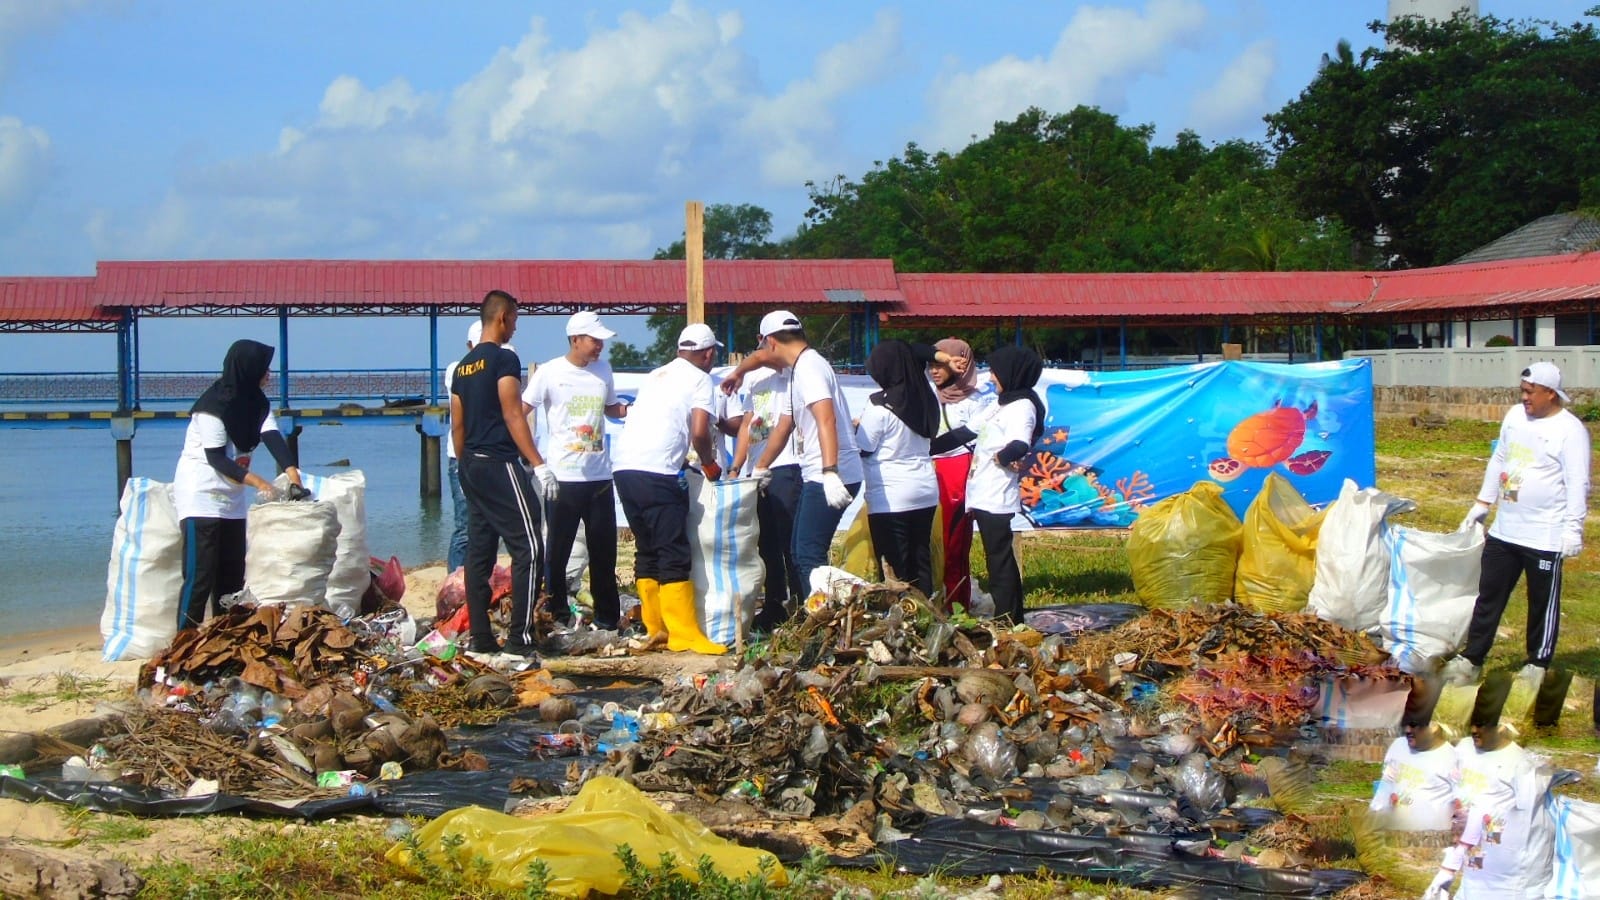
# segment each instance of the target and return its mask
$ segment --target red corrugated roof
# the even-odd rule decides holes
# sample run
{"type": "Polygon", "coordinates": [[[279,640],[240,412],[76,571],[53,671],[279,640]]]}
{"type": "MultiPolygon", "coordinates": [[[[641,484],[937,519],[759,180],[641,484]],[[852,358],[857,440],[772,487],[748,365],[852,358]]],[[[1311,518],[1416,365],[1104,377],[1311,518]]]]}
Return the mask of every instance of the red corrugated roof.
{"type": "MultiPolygon", "coordinates": [[[[110,306],[152,307],[330,305],[347,307],[478,303],[489,289],[506,289],[526,305],[575,304],[598,306],[667,305],[684,302],[685,265],[680,261],[358,261],[272,260],[248,261],[104,262],[99,265],[95,291],[100,303],[110,306]]],[[[889,260],[784,260],[776,261],[708,261],[705,266],[705,300],[711,304],[815,305],[856,299],[830,295],[835,291],[863,291],[867,299],[898,300],[895,271],[889,260]]]]}
{"type": "Polygon", "coordinates": [[[116,313],[102,310],[95,304],[93,295],[94,277],[0,277],[0,322],[115,322],[119,318],[116,313]]]}
{"type": "Polygon", "coordinates": [[[933,318],[1057,317],[1062,318],[1179,318],[1199,316],[1347,315],[1369,299],[1374,290],[1374,274],[1358,272],[1297,272],[1229,273],[1079,274],[904,274],[898,279],[905,305],[890,317],[933,318]]]}
{"type": "Polygon", "coordinates": [[[1600,298],[1600,253],[1582,253],[1381,273],[1376,297],[1361,308],[1360,313],[1393,315],[1397,313],[1494,308],[1600,298]]]}

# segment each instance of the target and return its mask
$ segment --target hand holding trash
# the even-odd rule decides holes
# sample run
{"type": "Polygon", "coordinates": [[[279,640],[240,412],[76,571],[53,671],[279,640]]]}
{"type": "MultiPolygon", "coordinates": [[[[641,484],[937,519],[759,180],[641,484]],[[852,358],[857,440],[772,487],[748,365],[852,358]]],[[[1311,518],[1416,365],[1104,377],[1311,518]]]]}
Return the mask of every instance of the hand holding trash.
{"type": "Polygon", "coordinates": [[[1475,525],[1481,525],[1487,517],[1490,508],[1488,504],[1477,500],[1464,518],[1457,531],[1468,531],[1475,525]]]}
{"type": "Polygon", "coordinates": [[[837,472],[823,472],[822,483],[827,504],[834,509],[843,509],[849,506],[852,496],[837,473],[837,472]]]}
{"type": "Polygon", "coordinates": [[[302,485],[291,482],[288,486],[287,491],[287,500],[296,502],[312,499],[312,492],[302,485]]]}
{"type": "Polygon", "coordinates": [[[1445,851],[1441,867],[1422,896],[1423,900],[1449,900],[1450,894],[1448,889],[1454,881],[1464,862],[1466,849],[1464,845],[1458,843],[1445,851]]]}
{"type": "Polygon", "coordinates": [[[559,491],[559,482],[552,469],[547,463],[542,463],[534,467],[534,474],[539,484],[541,494],[546,501],[556,501],[559,491]]]}

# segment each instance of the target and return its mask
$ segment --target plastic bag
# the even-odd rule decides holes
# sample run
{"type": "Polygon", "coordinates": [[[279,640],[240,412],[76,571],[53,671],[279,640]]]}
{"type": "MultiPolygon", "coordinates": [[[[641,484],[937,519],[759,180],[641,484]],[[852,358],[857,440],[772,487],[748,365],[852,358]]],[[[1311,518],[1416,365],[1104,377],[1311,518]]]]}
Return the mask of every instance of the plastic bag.
{"type": "MultiPolygon", "coordinates": [[[[438,620],[447,620],[465,605],[465,566],[452,571],[441,584],[436,597],[435,613],[438,620]]],[[[490,578],[491,600],[491,609],[497,604],[505,602],[512,592],[510,568],[506,566],[497,564],[492,571],[490,578]]]]}
{"type": "Polygon", "coordinates": [[[1242,541],[1240,520],[1222,498],[1222,486],[1209,482],[1197,482],[1187,491],[1162,500],[1142,512],[1131,528],[1127,549],[1135,592],[1145,604],[1157,607],[1178,607],[1197,599],[1206,603],[1225,602],[1233,596],[1235,573],[1242,541]]]}
{"type": "Polygon", "coordinates": [[[746,633],[755,613],[755,606],[763,591],[765,569],[758,550],[757,502],[759,483],[756,479],[707,480],[693,471],[688,475],[689,495],[689,528],[696,538],[691,543],[691,577],[695,585],[696,611],[702,632],[712,641],[731,646],[746,633]]]}
{"type": "Polygon", "coordinates": [[[1315,556],[1315,579],[1309,595],[1308,610],[1326,620],[1356,631],[1375,631],[1387,596],[1389,573],[1389,556],[1382,534],[1388,515],[1415,510],[1416,503],[1370,488],[1358,489],[1354,481],[1345,479],[1337,500],[1328,507],[1318,538],[1315,556]]]}
{"type": "MultiPolygon", "coordinates": [[[[415,832],[418,847],[437,864],[453,851],[461,864],[478,857],[488,862],[488,881],[497,888],[519,890],[525,882],[527,865],[537,858],[548,868],[550,892],[561,896],[584,897],[594,890],[610,896],[622,892],[624,871],[614,851],[625,843],[646,866],[654,867],[663,853],[671,853],[677,864],[676,873],[698,883],[697,862],[704,856],[718,872],[734,880],[759,873],[764,861],[770,868],[769,883],[777,887],[788,883],[787,873],[772,853],[742,847],[717,836],[690,816],[667,813],[636,788],[614,777],[598,776],[587,781],[566,811],[534,819],[515,817],[473,806],[449,811],[415,832]],[[453,834],[465,839],[454,851],[447,850],[444,839],[453,834]]],[[[387,852],[388,860],[412,868],[411,851],[400,843],[387,852]]]]}
{"type": "Polygon", "coordinates": [[[1326,511],[1314,510],[1284,478],[1274,472],[1268,474],[1258,495],[1247,510],[1244,520],[1242,549],[1235,582],[1235,597],[1240,604],[1265,612],[1295,612],[1306,606],[1314,579],[1318,536],[1326,511]]]}
{"type": "Polygon", "coordinates": [[[143,478],[130,478],[124,487],[119,518],[116,524],[107,578],[107,596],[100,627],[105,662],[149,657],[169,644],[176,631],[176,612],[183,586],[182,555],[183,539],[172,496],[172,485],[143,478]]]}
{"type": "Polygon", "coordinates": [[[1476,600],[1485,532],[1477,526],[1465,532],[1438,534],[1395,525],[1385,530],[1390,558],[1390,582],[1387,601],[1378,619],[1384,649],[1392,655],[1402,670],[1416,674],[1430,672],[1438,661],[1454,653],[1464,640],[1476,600]]]}
{"type": "MultiPolygon", "coordinates": [[[[349,618],[359,614],[364,596],[371,583],[370,558],[367,541],[364,494],[365,478],[361,470],[351,470],[328,476],[319,476],[304,472],[301,478],[316,500],[332,504],[336,512],[339,526],[334,564],[328,578],[324,605],[342,618],[349,618]]],[[[284,476],[279,476],[277,484],[287,490],[288,482],[284,476]]]]}
{"type": "Polygon", "coordinates": [[[841,546],[839,567],[871,583],[879,582],[882,578],[878,557],[873,546],[869,524],[867,503],[863,500],[856,516],[844,535],[841,546]]]}
{"type": "MultiPolygon", "coordinates": [[[[247,549],[245,565],[245,585],[250,596],[259,604],[306,603],[323,606],[329,577],[335,562],[340,525],[334,504],[318,501],[275,501],[256,504],[249,509],[247,517],[247,549]]],[[[366,556],[362,568],[366,572],[366,556]]]]}
{"type": "Polygon", "coordinates": [[[992,722],[984,722],[973,729],[963,745],[963,754],[969,762],[991,778],[998,780],[1008,779],[1016,774],[1017,760],[1017,747],[1001,733],[999,724],[992,722]]]}

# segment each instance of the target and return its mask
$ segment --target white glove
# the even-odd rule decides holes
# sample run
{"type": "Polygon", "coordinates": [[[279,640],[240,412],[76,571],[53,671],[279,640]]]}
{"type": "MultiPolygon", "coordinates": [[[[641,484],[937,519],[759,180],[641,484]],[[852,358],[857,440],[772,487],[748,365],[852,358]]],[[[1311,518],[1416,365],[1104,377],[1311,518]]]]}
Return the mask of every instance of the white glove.
{"type": "Polygon", "coordinates": [[[1436,875],[1423,895],[1423,900],[1448,900],[1449,896],[1448,889],[1455,879],[1457,874],[1455,870],[1441,868],[1436,875]]]}
{"type": "Polygon", "coordinates": [[[849,506],[853,497],[836,472],[824,472],[822,482],[827,503],[831,508],[841,510],[849,506]]]}
{"type": "Polygon", "coordinates": [[[559,482],[552,469],[548,464],[543,463],[534,467],[533,473],[538,482],[542,496],[548,502],[556,501],[559,491],[559,482]]]}
{"type": "Polygon", "coordinates": [[[1581,535],[1569,535],[1564,537],[1560,553],[1562,558],[1567,559],[1574,558],[1581,554],[1583,547],[1581,535]]]}
{"type": "Polygon", "coordinates": [[[1475,525],[1481,525],[1487,517],[1490,508],[1488,504],[1477,501],[1463,519],[1458,531],[1468,531],[1475,525]]]}
{"type": "Polygon", "coordinates": [[[752,477],[758,481],[758,490],[764,496],[769,487],[772,480],[772,473],[770,469],[764,468],[757,468],[752,471],[752,477]]]}

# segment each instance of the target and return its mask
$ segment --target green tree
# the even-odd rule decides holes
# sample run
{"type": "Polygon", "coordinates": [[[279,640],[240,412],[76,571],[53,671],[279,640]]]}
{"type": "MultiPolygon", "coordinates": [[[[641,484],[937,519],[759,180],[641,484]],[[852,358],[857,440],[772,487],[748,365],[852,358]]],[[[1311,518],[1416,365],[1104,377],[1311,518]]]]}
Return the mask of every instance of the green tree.
{"type": "Polygon", "coordinates": [[[1365,50],[1358,59],[1343,41],[1310,86],[1267,121],[1279,171],[1308,217],[1332,219],[1381,251],[1394,266],[1441,265],[1542,215],[1578,208],[1600,182],[1600,41],[1592,24],[1559,25],[1540,21],[1506,22],[1487,15],[1433,23],[1414,17],[1369,26],[1388,46],[1365,50]]]}

